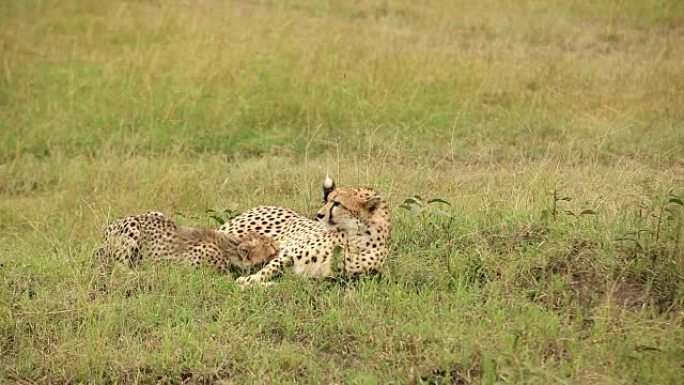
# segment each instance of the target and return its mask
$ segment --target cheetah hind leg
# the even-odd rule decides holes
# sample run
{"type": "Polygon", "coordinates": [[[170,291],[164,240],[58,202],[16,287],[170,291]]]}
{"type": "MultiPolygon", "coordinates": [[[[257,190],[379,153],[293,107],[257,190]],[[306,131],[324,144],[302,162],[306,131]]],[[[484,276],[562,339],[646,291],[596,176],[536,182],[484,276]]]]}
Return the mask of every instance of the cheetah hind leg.
{"type": "Polygon", "coordinates": [[[139,246],[136,243],[136,245],[129,248],[128,251],[127,263],[129,267],[133,268],[138,266],[142,260],[142,254],[139,246]]]}
{"type": "Polygon", "coordinates": [[[113,266],[113,262],[111,259],[110,251],[106,245],[102,245],[97,248],[94,251],[91,258],[91,273],[89,285],[89,298],[92,300],[98,296],[109,292],[109,280],[110,282],[113,266]]]}

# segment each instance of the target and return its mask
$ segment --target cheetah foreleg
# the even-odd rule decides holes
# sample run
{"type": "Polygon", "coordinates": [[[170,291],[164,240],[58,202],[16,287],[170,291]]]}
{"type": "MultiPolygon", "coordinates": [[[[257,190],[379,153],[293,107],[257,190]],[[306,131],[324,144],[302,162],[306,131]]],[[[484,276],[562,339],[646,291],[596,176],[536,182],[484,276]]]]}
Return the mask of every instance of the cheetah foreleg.
{"type": "Polygon", "coordinates": [[[244,288],[250,287],[256,284],[259,285],[268,285],[272,283],[266,282],[282,272],[284,268],[290,266],[293,262],[292,258],[286,255],[281,255],[272,260],[256,273],[245,277],[240,277],[235,280],[237,284],[244,288]]]}

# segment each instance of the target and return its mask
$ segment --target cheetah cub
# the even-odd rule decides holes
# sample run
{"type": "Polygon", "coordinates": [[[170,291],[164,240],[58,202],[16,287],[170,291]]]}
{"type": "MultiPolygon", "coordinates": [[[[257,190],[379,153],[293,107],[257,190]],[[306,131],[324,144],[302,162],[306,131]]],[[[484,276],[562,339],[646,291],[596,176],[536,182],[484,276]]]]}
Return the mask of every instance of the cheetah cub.
{"type": "Polygon", "coordinates": [[[132,266],[138,264],[144,255],[155,261],[172,261],[197,266],[206,264],[222,273],[227,273],[232,266],[245,269],[266,263],[276,257],[279,251],[279,246],[273,238],[252,232],[240,237],[210,229],[198,229],[180,225],[158,212],[150,212],[139,215],[120,218],[105,228],[102,245],[97,249],[96,254],[101,261],[105,263],[116,261],[132,266]]]}

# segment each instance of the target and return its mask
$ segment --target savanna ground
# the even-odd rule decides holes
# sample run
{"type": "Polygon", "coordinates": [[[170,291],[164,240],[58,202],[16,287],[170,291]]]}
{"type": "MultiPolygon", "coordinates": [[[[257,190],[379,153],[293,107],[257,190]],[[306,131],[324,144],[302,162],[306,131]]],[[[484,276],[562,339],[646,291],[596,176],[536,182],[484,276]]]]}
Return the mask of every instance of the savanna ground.
{"type": "Polygon", "coordinates": [[[684,377],[684,245],[682,223],[684,174],[684,3],[679,1],[335,1],[99,1],[13,0],[0,5],[0,383],[388,384],[538,383],[543,384],[676,384],[684,377]],[[152,210],[164,211],[185,224],[216,226],[211,209],[223,217],[258,204],[276,204],[313,214],[321,203],[320,183],[327,170],[343,185],[364,184],[378,188],[391,201],[394,224],[392,252],[381,277],[344,284],[308,281],[287,274],[273,287],[241,292],[229,277],[171,266],[148,266],[132,271],[117,267],[109,278],[98,275],[90,257],[103,227],[112,217],[152,210]]]}

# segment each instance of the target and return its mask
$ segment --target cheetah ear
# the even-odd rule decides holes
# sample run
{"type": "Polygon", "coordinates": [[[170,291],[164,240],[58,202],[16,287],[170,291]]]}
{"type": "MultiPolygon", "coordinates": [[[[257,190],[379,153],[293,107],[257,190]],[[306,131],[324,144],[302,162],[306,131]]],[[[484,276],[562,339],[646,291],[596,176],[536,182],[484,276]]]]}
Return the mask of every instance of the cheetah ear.
{"type": "Polygon", "coordinates": [[[378,208],[380,207],[382,201],[381,197],[377,196],[375,196],[370,198],[363,202],[363,204],[367,211],[372,213],[373,212],[378,208]]]}
{"type": "Polygon", "coordinates": [[[326,202],[330,193],[336,188],[335,183],[332,177],[328,174],[327,174],[323,184],[323,201],[326,202]]]}

